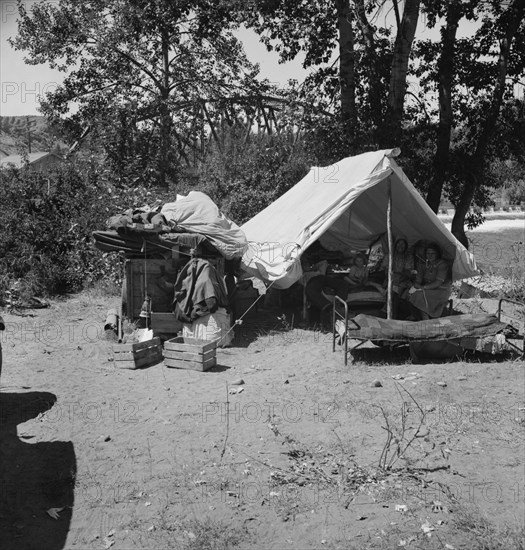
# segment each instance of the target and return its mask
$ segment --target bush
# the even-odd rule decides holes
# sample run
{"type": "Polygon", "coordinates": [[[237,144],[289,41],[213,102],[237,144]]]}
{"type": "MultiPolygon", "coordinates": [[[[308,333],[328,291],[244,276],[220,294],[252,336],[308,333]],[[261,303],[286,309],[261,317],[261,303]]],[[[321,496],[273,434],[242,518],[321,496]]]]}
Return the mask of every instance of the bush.
{"type": "Polygon", "coordinates": [[[102,279],[119,284],[122,271],[121,261],[116,253],[102,253],[93,246],[92,231],[104,229],[107,218],[130,207],[154,201],[156,197],[153,192],[144,188],[133,189],[123,188],[117,189],[107,180],[100,166],[67,164],[47,174],[35,172],[26,167],[21,169],[10,168],[0,171],[0,291],[5,290],[16,280],[23,281],[24,288],[32,294],[39,295],[73,292],[102,279]]]}
{"type": "Polygon", "coordinates": [[[200,183],[196,186],[211,197],[223,212],[240,225],[246,222],[274,201],[304,177],[308,172],[310,166],[301,145],[293,143],[293,136],[285,135],[266,136],[254,136],[249,144],[244,144],[237,135],[229,135],[222,153],[217,151],[209,154],[200,171],[200,183]]]}
{"type": "Polygon", "coordinates": [[[516,205],[525,203],[525,180],[522,179],[508,183],[505,189],[504,193],[506,197],[510,204],[516,205]]]}

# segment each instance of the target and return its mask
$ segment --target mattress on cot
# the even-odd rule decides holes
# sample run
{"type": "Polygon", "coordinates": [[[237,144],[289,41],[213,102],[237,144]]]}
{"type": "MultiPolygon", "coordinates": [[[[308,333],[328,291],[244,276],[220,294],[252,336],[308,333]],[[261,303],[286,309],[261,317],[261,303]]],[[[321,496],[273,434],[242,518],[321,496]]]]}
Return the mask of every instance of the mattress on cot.
{"type": "MultiPolygon", "coordinates": [[[[504,338],[503,332],[508,328],[507,324],[499,321],[496,316],[483,314],[466,314],[419,321],[388,320],[364,314],[360,314],[348,321],[347,337],[350,338],[383,342],[395,342],[459,340],[491,338],[499,334],[504,338]]],[[[336,331],[342,336],[344,332],[344,325],[343,321],[337,321],[336,331]]]]}

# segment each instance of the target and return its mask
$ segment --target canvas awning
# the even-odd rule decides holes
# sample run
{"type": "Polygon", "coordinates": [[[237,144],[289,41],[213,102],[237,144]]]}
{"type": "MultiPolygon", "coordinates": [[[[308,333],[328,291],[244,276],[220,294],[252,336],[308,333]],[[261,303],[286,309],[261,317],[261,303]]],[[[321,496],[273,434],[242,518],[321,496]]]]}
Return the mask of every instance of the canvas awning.
{"type": "Polygon", "coordinates": [[[273,283],[274,287],[285,289],[301,278],[300,256],[318,238],[325,247],[336,250],[365,249],[387,231],[388,179],[391,183],[392,203],[392,228],[394,236],[403,236],[411,245],[421,239],[438,243],[445,257],[452,261],[452,280],[471,277],[478,273],[473,255],[458,241],[430,208],[394,160],[399,149],[371,152],[347,158],[327,167],[315,167],[294,187],[241,227],[250,244],[242,260],[243,267],[248,274],[273,283]]]}

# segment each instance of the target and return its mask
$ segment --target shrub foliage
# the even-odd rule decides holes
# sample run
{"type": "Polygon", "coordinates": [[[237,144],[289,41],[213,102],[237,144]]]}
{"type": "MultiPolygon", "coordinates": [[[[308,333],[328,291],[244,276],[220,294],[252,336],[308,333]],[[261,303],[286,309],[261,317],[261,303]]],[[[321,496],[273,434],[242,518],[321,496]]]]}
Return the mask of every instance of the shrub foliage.
{"type": "Polygon", "coordinates": [[[82,166],[72,164],[63,166],[50,173],[35,172],[26,167],[21,169],[3,169],[0,174],[0,292],[6,290],[15,281],[21,281],[28,292],[39,295],[73,292],[102,279],[118,282],[121,276],[122,264],[117,253],[103,254],[94,247],[92,231],[104,229],[107,217],[131,207],[149,202],[152,198],[152,192],[145,189],[115,189],[108,181],[100,167],[82,166]]]}

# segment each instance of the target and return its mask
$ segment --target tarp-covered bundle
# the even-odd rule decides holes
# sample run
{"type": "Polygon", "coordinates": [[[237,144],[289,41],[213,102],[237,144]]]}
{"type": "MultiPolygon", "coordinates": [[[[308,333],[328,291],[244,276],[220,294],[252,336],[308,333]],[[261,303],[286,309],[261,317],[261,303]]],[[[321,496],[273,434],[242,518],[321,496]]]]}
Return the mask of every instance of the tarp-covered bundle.
{"type": "Polygon", "coordinates": [[[160,254],[167,253],[175,244],[193,248],[203,243],[227,259],[241,258],[247,247],[247,240],[242,230],[233,222],[223,215],[213,201],[205,193],[192,191],[186,196],[181,196],[174,202],[167,203],[155,211],[137,213],[139,223],[132,223],[135,219],[129,214],[113,217],[108,231],[97,231],[93,233],[96,247],[104,251],[122,251],[128,254],[160,254]],[[149,223],[155,227],[155,231],[145,229],[149,223]]]}
{"type": "Polygon", "coordinates": [[[455,238],[427,204],[394,160],[399,150],[382,150],[344,159],[337,163],[324,168],[314,167],[298,184],[241,227],[250,243],[242,260],[243,268],[248,274],[273,283],[275,288],[286,289],[302,277],[300,257],[313,242],[319,239],[322,245],[331,250],[357,249],[364,250],[387,232],[388,183],[390,182],[392,201],[392,230],[394,235],[404,237],[410,245],[421,239],[435,242],[442,248],[444,256],[452,261],[452,279],[457,280],[478,274],[473,256],[455,238]]]}
{"type": "Polygon", "coordinates": [[[233,222],[221,213],[213,201],[202,192],[192,191],[185,197],[181,198],[174,202],[164,204],[160,212],[172,228],[180,228],[181,232],[194,233],[205,236],[216,249],[220,251],[225,258],[229,259],[241,257],[247,248],[246,238],[242,230],[233,222]]]}

